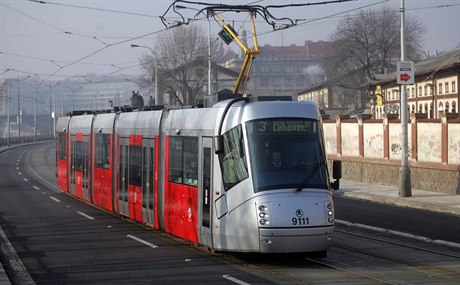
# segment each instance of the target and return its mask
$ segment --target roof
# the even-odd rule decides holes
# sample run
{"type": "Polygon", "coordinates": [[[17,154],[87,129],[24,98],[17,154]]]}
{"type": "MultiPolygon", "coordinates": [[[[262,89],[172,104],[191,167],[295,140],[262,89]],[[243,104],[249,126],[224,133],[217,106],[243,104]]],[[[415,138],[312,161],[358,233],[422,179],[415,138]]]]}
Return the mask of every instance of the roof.
{"type": "MultiPolygon", "coordinates": [[[[221,73],[233,78],[237,78],[239,74],[239,73],[233,70],[219,65],[212,61],[211,66],[211,70],[216,70],[221,73]]],[[[207,58],[201,57],[202,58],[197,58],[197,59],[188,63],[188,64],[177,67],[174,71],[178,70],[182,70],[187,68],[199,66],[203,66],[208,67],[209,62],[207,58]]]]}
{"type": "Polygon", "coordinates": [[[306,40],[305,45],[301,46],[294,45],[286,46],[276,46],[266,45],[260,47],[261,53],[256,58],[261,58],[284,57],[282,58],[291,57],[313,57],[313,58],[326,56],[328,52],[329,48],[331,44],[330,42],[321,41],[317,42],[307,41],[306,40]]]}
{"type": "MultiPolygon", "coordinates": [[[[439,71],[444,70],[451,68],[460,68],[460,47],[448,51],[442,52],[425,60],[417,62],[414,65],[415,77],[427,74],[431,76],[439,71]]],[[[387,74],[376,74],[376,81],[372,82],[374,84],[379,84],[391,82],[396,80],[397,71],[387,74]]]]}

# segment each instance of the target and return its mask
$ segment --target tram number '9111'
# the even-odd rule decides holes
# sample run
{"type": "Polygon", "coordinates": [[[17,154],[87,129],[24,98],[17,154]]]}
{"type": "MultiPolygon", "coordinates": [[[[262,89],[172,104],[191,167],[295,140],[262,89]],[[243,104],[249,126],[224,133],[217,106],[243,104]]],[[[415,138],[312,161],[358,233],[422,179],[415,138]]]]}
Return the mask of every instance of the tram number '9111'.
{"type": "Polygon", "coordinates": [[[292,220],[292,225],[296,226],[300,226],[309,225],[309,218],[307,217],[293,217],[292,220]]]}

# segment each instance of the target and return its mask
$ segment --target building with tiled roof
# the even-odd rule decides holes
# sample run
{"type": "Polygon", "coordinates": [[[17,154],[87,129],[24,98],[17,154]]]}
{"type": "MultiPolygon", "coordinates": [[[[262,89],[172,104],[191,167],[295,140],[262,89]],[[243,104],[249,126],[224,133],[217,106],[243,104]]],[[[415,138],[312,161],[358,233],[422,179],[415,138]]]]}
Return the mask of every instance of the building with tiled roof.
{"type": "MultiPolygon", "coordinates": [[[[252,68],[246,92],[256,96],[291,96],[295,99],[298,92],[304,89],[308,85],[320,81],[323,76],[322,71],[319,65],[321,58],[325,56],[328,51],[329,43],[322,41],[317,42],[307,41],[301,46],[294,45],[284,46],[277,46],[265,45],[260,47],[260,54],[257,55],[252,68]]],[[[227,62],[227,67],[239,71],[245,58],[240,54],[240,55],[227,62]]]]}
{"type": "MultiPolygon", "coordinates": [[[[414,68],[415,72],[414,85],[406,85],[409,112],[416,114],[420,117],[425,117],[431,119],[439,118],[439,113],[443,112],[450,116],[459,116],[459,109],[460,95],[459,91],[460,73],[460,47],[452,50],[446,51],[435,55],[425,60],[415,63],[414,68]]],[[[396,72],[394,73],[381,75],[378,81],[371,83],[372,90],[379,90],[374,94],[376,98],[374,109],[375,118],[381,118],[383,113],[395,114],[399,114],[400,107],[400,85],[396,83],[396,72]]]]}

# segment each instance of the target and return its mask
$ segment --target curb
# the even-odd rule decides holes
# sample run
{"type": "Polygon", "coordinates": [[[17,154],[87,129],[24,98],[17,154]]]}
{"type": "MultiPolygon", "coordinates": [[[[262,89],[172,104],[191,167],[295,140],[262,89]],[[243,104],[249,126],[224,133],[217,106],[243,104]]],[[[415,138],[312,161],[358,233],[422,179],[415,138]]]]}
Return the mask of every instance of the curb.
{"type": "Polygon", "coordinates": [[[399,198],[383,196],[353,192],[346,192],[338,191],[334,192],[334,196],[345,197],[363,200],[387,204],[404,207],[414,208],[418,209],[450,214],[460,216],[460,208],[455,208],[447,206],[424,202],[409,200],[404,200],[407,198],[399,198]]]}

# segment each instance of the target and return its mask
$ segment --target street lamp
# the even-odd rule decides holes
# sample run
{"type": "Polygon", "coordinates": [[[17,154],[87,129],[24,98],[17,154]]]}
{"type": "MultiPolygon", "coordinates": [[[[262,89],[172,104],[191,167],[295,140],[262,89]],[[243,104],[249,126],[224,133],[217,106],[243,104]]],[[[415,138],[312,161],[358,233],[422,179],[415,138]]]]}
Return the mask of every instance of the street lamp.
{"type": "Polygon", "coordinates": [[[54,138],[55,134],[56,118],[56,96],[54,96],[54,100],[53,100],[52,91],[52,87],[54,87],[54,88],[59,85],[60,85],[60,81],[53,85],[55,86],[49,85],[49,104],[50,128],[50,137],[52,134],[54,138]],[[53,103],[55,104],[52,104],[52,101],[55,101],[53,103]]]}
{"type": "Polygon", "coordinates": [[[27,75],[27,76],[20,80],[19,77],[19,73],[17,76],[17,89],[18,107],[18,139],[20,142],[21,136],[21,119],[20,102],[20,93],[19,82],[24,80],[30,77],[30,75],[27,75]]]}
{"type": "Polygon", "coordinates": [[[7,129],[7,143],[8,149],[10,146],[11,128],[10,117],[10,86],[8,83],[7,88],[7,129]]]}
{"type": "MultiPolygon", "coordinates": [[[[211,96],[211,26],[210,22],[209,15],[210,14],[205,15],[208,21],[208,96],[211,96]]],[[[175,5],[175,8],[178,9],[189,9],[194,10],[200,12],[204,14],[204,12],[197,9],[184,6],[180,5],[175,5]]]]}
{"type": "Polygon", "coordinates": [[[140,47],[141,48],[145,48],[149,49],[152,53],[154,60],[154,66],[155,84],[155,90],[154,97],[155,105],[159,105],[158,98],[158,84],[157,65],[157,58],[155,53],[153,49],[147,46],[133,44],[129,45],[134,48],[140,47]]]}

